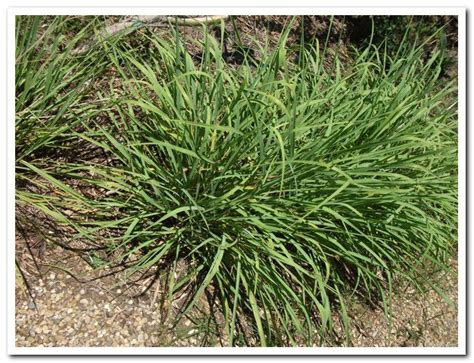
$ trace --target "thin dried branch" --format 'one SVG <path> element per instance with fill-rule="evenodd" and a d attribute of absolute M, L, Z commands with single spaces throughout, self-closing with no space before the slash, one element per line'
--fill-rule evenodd
<path fill-rule="evenodd" d="M 228 18 L 228 15 L 218 16 L 207 16 L 191 18 L 176 17 L 149 15 L 141 15 L 139 16 L 134 16 L 128 17 L 122 21 L 113 24 L 104 28 L 96 37 L 100 39 L 106 39 L 139 24 L 157 27 L 165 27 L 174 25 L 183 26 L 194 26 L 215 24 Z M 94 39 L 81 46 L 78 47 L 72 51 L 72 55 L 81 55 L 86 53 L 90 50 L 97 39 Z"/>

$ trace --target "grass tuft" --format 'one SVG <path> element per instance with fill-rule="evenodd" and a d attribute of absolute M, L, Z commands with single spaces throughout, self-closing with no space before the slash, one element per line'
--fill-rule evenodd
<path fill-rule="evenodd" d="M 423 57 L 424 45 L 403 42 L 395 53 L 387 53 L 383 44 L 353 51 L 353 62 L 345 63 L 321 50 L 317 43 L 286 47 L 287 30 L 273 51 L 261 44 L 259 60 L 246 54 L 241 65 L 228 65 L 223 57 L 222 41 L 204 30 L 202 41 L 181 38 L 178 32 L 168 38 L 146 33 L 149 49 L 142 55 L 123 42 L 103 43 L 103 57 L 96 67 L 92 65 L 96 53 L 77 60 L 67 52 L 58 54 L 56 36 L 48 56 L 28 51 L 44 38 L 35 39 L 36 19 L 20 25 L 33 29 L 17 39 L 17 178 L 26 178 L 41 191 L 18 190 L 17 201 L 31 204 L 76 231 L 75 237 L 107 252 L 106 266 L 125 264 L 129 276 L 164 263 L 168 271 L 184 265 L 182 273 L 169 275 L 169 300 L 185 291 L 188 295 L 174 321 L 190 314 L 204 299 L 207 291 L 215 293 L 229 345 L 319 345 L 334 329 L 335 313 L 340 314 L 348 335 L 348 314 L 344 300 L 352 293 L 381 303 L 390 318 L 390 293 L 394 279 L 403 278 L 420 287 L 427 281 L 422 268 L 428 263 L 447 270 L 446 259 L 454 250 L 457 213 L 457 122 L 454 81 L 440 82 L 443 49 L 435 49 L 427 60 Z M 49 159 L 45 166 L 30 156 L 42 148 L 60 148 L 65 137 L 99 148 L 108 159 L 71 162 Z M 81 103 L 82 87 L 103 65 L 113 65 L 115 77 L 93 105 Z M 202 51 L 199 57 L 186 51 L 185 42 L 192 42 Z M 94 189 L 96 193 L 83 193 L 78 184 Z M 49 115 L 44 124 L 41 115 Z"/>

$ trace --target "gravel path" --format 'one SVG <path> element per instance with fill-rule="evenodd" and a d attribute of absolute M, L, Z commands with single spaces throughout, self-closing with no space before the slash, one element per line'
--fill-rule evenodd
<path fill-rule="evenodd" d="M 21 347 L 64 346 L 74 347 L 85 346 L 172 346 L 221 345 L 226 341 L 203 341 L 189 320 L 177 328 L 172 328 L 163 316 L 158 296 L 160 292 L 152 289 L 141 297 L 131 297 L 124 287 L 108 290 L 103 286 L 111 286 L 98 280 L 92 283 L 81 283 L 64 272 L 53 269 L 45 269 L 42 279 L 32 274 L 27 277 L 33 289 L 36 304 L 30 299 L 20 278 L 17 279 L 16 296 L 16 344 Z M 350 303 L 352 346 L 457 346 L 457 309 L 449 306 L 439 295 L 432 290 L 423 297 L 413 290 L 402 288 L 393 299 L 393 323 L 389 328 L 385 322 L 383 312 L 379 309 L 372 309 L 359 303 Z M 446 276 L 441 279 L 441 283 L 450 298 L 457 304 L 457 282 L 455 276 Z M 77 271 L 87 271 L 90 267 L 78 257 L 69 257 Z M 56 248 L 55 253 L 64 256 L 65 252 Z M 453 261 L 452 266 L 455 271 L 457 266 Z"/>

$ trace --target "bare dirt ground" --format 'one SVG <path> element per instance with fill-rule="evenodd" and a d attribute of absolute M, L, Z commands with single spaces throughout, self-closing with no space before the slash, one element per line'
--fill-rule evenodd
<path fill-rule="evenodd" d="M 50 266 L 62 261 L 80 276 L 92 275 L 92 268 L 78 256 L 57 247 L 43 252 L 41 269 L 42 277 L 36 273 L 30 255 L 22 254 L 22 263 L 34 300 L 29 295 L 25 284 L 18 272 L 16 288 L 16 345 L 20 347 L 68 347 L 165 346 L 223 346 L 227 341 L 205 333 L 187 319 L 178 327 L 173 327 L 167 322 L 165 310 L 173 314 L 173 308 L 169 309 L 162 304 L 163 291 L 156 285 L 141 296 L 135 297 L 137 289 L 130 286 L 114 287 L 110 280 L 98 280 L 85 283 L 78 281 L 63 270 Z M 351 324 L 352 345 L 372 347 L 391 346 L 432 346 L 457 346 L 457 308 L 449 305 L 434 290 L 422 295 L 413 289 L 401 287 L 397 290 L 393 299 L 393 321 L 389 327 L 380 308 L 372 308 L 353 301 L 348 304 Z M 440 285 L 457 307 L 457 277 L 453 275 L 438 275 Z M 342 334 L 340 341 L 330 342 L 324 345 L 344 345 Z M 457 263 L 452 261 L 453 272 L 457 270 Z"/>

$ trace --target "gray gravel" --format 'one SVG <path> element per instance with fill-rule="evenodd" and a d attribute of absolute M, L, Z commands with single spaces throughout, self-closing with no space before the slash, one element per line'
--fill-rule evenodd
<path fill-rule="evenodd" d="M 128 289 L 117 287 L 107 291 L 111 281 L 98 280 L 93 283 L 84 284 L 77 281 L 64 272 L 49 268 L 44 271 L 42 280 L 33 274 L 27 276 L 34 290 L 36 307 L 27 294 L 24 284 L 17 277 L 16 298 L 16 345 L 22 347 L 62 346 L 77 347 L 99 346 L 103 347 L 126 346 L 194 346 L 202 344 L 219 346 L 226 343 L 225 337 L 220 340 L 203 342 L 197 338 L 195 327 L 190 321 L 184 321 L 181 327 L 173 329 L 167 322 L 162 313 L 159 286 L 138 298 L 131 297 Z M 353 301 L 348 304 L 351 317 L 352 346 L 457 346 L 457 309 L 448 305 L 439 295 L 432 291 L 423 296 L 411 289 L 401 286 L 393 300 L 393 321 L 391 326 L 386 325 L 382 309 L 373 309 Z M 455 276 L 444 276 L 440 281 L 450 298 L 457 304 L 457 282 Z M 69 256 L 68 264 L 74 266 L 78 271 L 87 272 L 88 265 L 77 257 Z M 340 338 L 328 345 L 343 344 L 342 326 L 335 326 L 340 333 Z M 43 256 L 42 261 L 49 260 L 56 261 L 57 256 Z M 66 252 L 55 249 L 53 253 L 61 254 L 63 259 Z M 28 265 L 27 257 L 23 257 L 23 265 Z M 453 260 L 452 267 L 456 271 L 456 264 Z"/>

